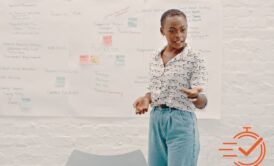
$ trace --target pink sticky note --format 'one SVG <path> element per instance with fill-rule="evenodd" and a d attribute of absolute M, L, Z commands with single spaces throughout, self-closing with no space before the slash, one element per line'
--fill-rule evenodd
<path fill-rule="evenodd" d="M 112 36 L 110 35 L 107 35 L 103 36 L 103 44 L 106 46 L 111 46 L 112 44 Z"/>

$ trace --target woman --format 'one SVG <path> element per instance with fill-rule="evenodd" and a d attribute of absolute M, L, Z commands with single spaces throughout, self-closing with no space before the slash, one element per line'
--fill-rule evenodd
<path fill-rule="evenodd" d="M 143 114 L 148 111 L 149 105 L 153 107 L 150 113 L 149 136 L 149 147 L 148 160 L 149 166 L 193 166 L 197 165 L 199 150 L 199 140 L 196 116 L 194 112 L 195 108 L 202 109 L 207 105 L 207 100 L 204 89 L 206 85 L 207 77 L 206 72 L 205 63 L 201 56 L 191 50 L 186 42 L 187 32 L 187 20 L 186 16 L 181 10 L 171 9 L 163 13 L 161 20 L 161 25 L 160 30 L 161 34 L 165 36 L 167 44 L 164 48 L 156 52 L 153 56 L 150 65 L 150 79 L 149 92 L 144 96 L 137 98 L 133 105 L 137 114 Z"/>

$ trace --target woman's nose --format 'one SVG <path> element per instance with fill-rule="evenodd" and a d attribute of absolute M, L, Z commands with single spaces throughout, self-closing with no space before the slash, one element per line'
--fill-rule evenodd
<path fill-rule="evenodd" d="M 176 35 L 175 33 L 176 37 L 183 37 L 184 34 L 183 33 L 179 31 L 178 33 L 177 31 Z"/>

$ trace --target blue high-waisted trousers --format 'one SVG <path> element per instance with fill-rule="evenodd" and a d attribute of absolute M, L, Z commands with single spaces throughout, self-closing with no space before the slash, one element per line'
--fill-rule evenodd
<path fill-rule="evenodd" d="M 148 160 L 149 166 L 196 166 L 197 164 L 198 157 L 200 145 L 199 142 L 199 138 L 197 126 L 197 121 L 196 116 L 194 112 L 185 111 L 174 108 L 166 107 L 160 107 L 156 106 L 158 107 L 153 107 L 150 113 L 149 132 L 149 143 Z"/>

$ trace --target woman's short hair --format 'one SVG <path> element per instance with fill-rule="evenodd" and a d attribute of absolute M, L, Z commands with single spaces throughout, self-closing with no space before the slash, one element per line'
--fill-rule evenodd
<path fill-rule="evenodd" d="M 187 18 L 185 14 L 185 13 L 180 10 L 176 9 L 170 9 L 166 11 L 162 14 L 160 22 L 161 24 L 161 26 L 163 26 L 165 21 L 168 16 L 181 16 L 185 18 L 187 21 Z"/>

